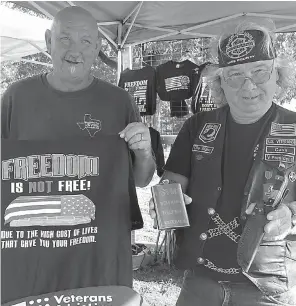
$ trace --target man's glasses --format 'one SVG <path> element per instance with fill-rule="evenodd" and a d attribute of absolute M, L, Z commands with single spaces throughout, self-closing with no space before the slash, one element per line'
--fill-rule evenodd
<path fill-rule="evenodd" d="M 227 77 L 224 76 L 224 73 L 223 77 L 225 81 L 230 87 L 235 88 L 241 88 L 245 82 L 246 79 L 250 79 L 252 83 L 256 85 L 263 84 L 270 80 L 270 78 L 272 74 L 274 66 L 274 61 L 271 68 L 271 70 L 267 70 L 264 68 L 259 68 L 253 72 L 252 73 L 251 77 L 246 77 L 243 73 L 237 72 L 235 72 L 231 75 Z"/>

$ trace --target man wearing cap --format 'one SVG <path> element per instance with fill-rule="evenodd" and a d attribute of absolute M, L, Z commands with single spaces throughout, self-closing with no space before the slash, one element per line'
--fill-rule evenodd
<path fill-rule="evenodd" d="M 296 72 L 289 69 L 284 60 L 276 56 L 272 34 L 265 28 L 255 24 L 243 23 L 235 31 L 222 36 L 219 40 L 217 46 L 219 65 L 215 73 L 211 75 L 213 95 L 227 105 L 216 110 L 195 114 L 185 122 L 171 150 L 162 179 L 180 183 L 183 190 L 191 227 L 176 231 L 176 245 L 175 262 L 177 267 L 185 270 L 183 286 L 176 306 L 261 305 L 296 305 L 296 165 L 295 161 L 296 141 L 296 113 L 284 109 L 273 102 L 278 87 L 286 88 Z M 155 219 L 154 201 L 150 200 L 150 216 Z"/>

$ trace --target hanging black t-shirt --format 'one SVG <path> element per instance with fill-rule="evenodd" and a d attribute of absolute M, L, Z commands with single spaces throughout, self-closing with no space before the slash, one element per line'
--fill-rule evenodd
<path fill-rule="evenodd" d="M 107 136 L 99 135 L 97 141 L 80 139 L 57 141 L 18 141 L 2 140 L 1 222 L 1 251 L 2 303 L 25 297 L 63 290 L 87 287 L 113 285 L 132 286 L 132 269 L 130 232 L 131 228 L 129 183 L 130 169 L 129 151 L 125 141 L 118 136 Z"/>
<path fill-rule="evenodd" d="M 125 69 L 121 74 L 118 86 L 126 90 L 133 97 L 135 102 L 139 109 L 140 115 L 153 115 L 156 110 L 156 80 L 155 69 L 150 66 L 146 66 L 141 69 L 135 70 Z"/>
<path fill-rule="evenodd" d="M 168 101 L 179 101 L 183 100 L 188 99 L 192 96 L 193 92 L 192 85 L 192 81 L 194 70 L 199 66 L 189 60 L 187 60 L 180 62 L 176 62 L 172 60 L 160 65 L 156 68 L 157 88 L 157 92 L 161 100 Z"/>
<path fill-rule="evenodd" d="M 192 80 L 193 94 L 191 102 L 191 110 L 194 114 L 198 112 L 208 111 L 216 109 L 219 106 L 215 103 L 214 99 L 210 98 L 210 91 L 209 87 L 204 81 L 202 77 L 202 73 L 205 68 L 209 65 L 211 65 L 210 61 L 205 63 L 199 66 L 199 68 L 194 70 L 193 78 Z"/>
<path fill-rule="evenodd" d="M 244 188 L 253 162 L 253 154 L 256 142 L 258 136 L 266 115 L 258 121 L 252 124 L 239 124 L 235 122 L 229 112 L 227 120 L 226 135 L 223 157 L 224 161 L 223 168 L 223 182 L 222 193 L 216 208 L 217 215 L 215 215 L 210 222 L 208 231 L 207 232 L 208 238 L 205 243 L 203 255 L 206 261 L 205 264 L 212 267 L 211 269 L 199 265 L 197 269 L 205 273 L 216 280 L 241 281 L 246 280 L 245 276 L 240 272 L 240 268 L 237 262 L 237 244 L 241 234 L 242 230 L 240 223 L 241 201 L 243 197 Z"/>
<path fill-rule="evenodd" d="M 192 84 L 193 92 L 191 103 L 191 110 L 194 114 L 198 112 L 199 110 L 199 106 L 200 98 L 202 91 L 202 79 L 201 75 L 203 70 L 206 66 L 209 63 L 205 63 L 201 65 L 198 68 L 194 69 L 192 80 Z"/>

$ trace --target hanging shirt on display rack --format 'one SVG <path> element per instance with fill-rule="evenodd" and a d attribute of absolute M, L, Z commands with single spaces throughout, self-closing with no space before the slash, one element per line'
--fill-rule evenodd
<path fill-rule="evenodd" d="M 182 117 L 188 114 L 188 109 L 185 100 L 191 98 L 193 93 L 192 81 L 194 70 L 199 67 L 194 63 L 189 60 L 187 60 L 180 62 L 176 62 L 172 60 L 160 65 L 156 68 L 157 86 L 157 91 L 160 99 L 166 101 L 170 101 L 171 112 L 171 116 Z"/>
<path fill-rule="evenodd" d="M 137 70 L 126 69 L 122 72 L 119 81 L 118 86 L 126 90 L 134 99 L 139 109 L 141 116 L 150 115 L 154 114 L 156 110 L 156 84 L 155 69 L 149 66 L 147 66 Z"/>
<path fill-rule="evenodd" d="M 208 111 L 213 110 L 219 107 L 218 104 L 214 103 L 213 99 L 211 98 L 210 93 L 209 87 L 203 80 L 203 75 L 205 71 L 209 66 L 214 64 L 207 62 L 199 66 L 199 68 L 195 70 L 193 75 L 192 82 L 193 94 L 191 104 L 191 110 L 194 114 L 198 112 Z"/>

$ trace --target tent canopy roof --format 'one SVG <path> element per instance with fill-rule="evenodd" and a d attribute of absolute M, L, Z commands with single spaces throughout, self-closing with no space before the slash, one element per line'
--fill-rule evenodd
<path fill-rule="evenodd" d="M 36 17 L 2 6 L 0 8 L 0 24 L 1 46 L 1 60 L 16 60 L 21 57 L 41 52 L 45 52 L 46 48 L 44 38 L 45 30 L 49 27 L 52 21 Z"/>
<path fill-rule="evenodd" d="M 123 24 L 124 28 L 123 34 L 127 31 L 134 16 L 135 18 L 135 23 L 130 32 L 125 43 L 128 44 L 136 44 L 144 40 L 179 39 L 194 38 L 200 36 L 210 36 L 218 34 L 223 26 L 230 21 L 235 21 L 235 16 L 242 16 L 242 14 L 256 14 L 260 17 L 269 16 L 275 21 L 278 31 L 296 31 L 296 5 L 295 1 L 193 1 L 96 1 L 49 1 L 24 2 L 20 1 L 18 4 L 36 11 L 42 12 L 51 17 L 55 15 L 59 10 L 70 5 L 75 5 L 80 6 L 90 11 L 94 16 L 98 23 L 114 23 L 116 24 L 101 25 L 101 28 L 107 32 L 113 40 L 117 40 L 118 23 Z M 184 34 L 183 30 L 197 26 L 197 28 L 192 29 L 191 34 Z M 166 34 L 171 34 L 171 36 L 165 37 L 157 37 Z M 136 9 L 139 8 L 138 15 Z M 222 19 L 220 23 L 218 19 Z M 173 31 L 177 32 L 175 35 Z"/>
<path fill-rule="evenodd" d="M 270 18 L 275 22 L 277 32 L 296 32 L 296 1 L 250 1 L 34 1 L 14 1 L 18 5 L 45 14 L 48 18 L 53 18 L 59 10 L 68 6 L 75 5 L 80 6 L 91 12 L 98 22 L 99 31 L 117 48 L 121 48 L 127 45 L 133 45 L 148 41 L 165 40 L 184 39 L 200 37 L 210 37 L 219 34 L 231 24 L 235 24 L 243 16 L 247 16 L 247 18 L 258 17 L 262 20 L 264 16 Z M 14 19 L 14 25 L 25 26 Z M 36 25 L 33 30 L 37 30 Z"/>

